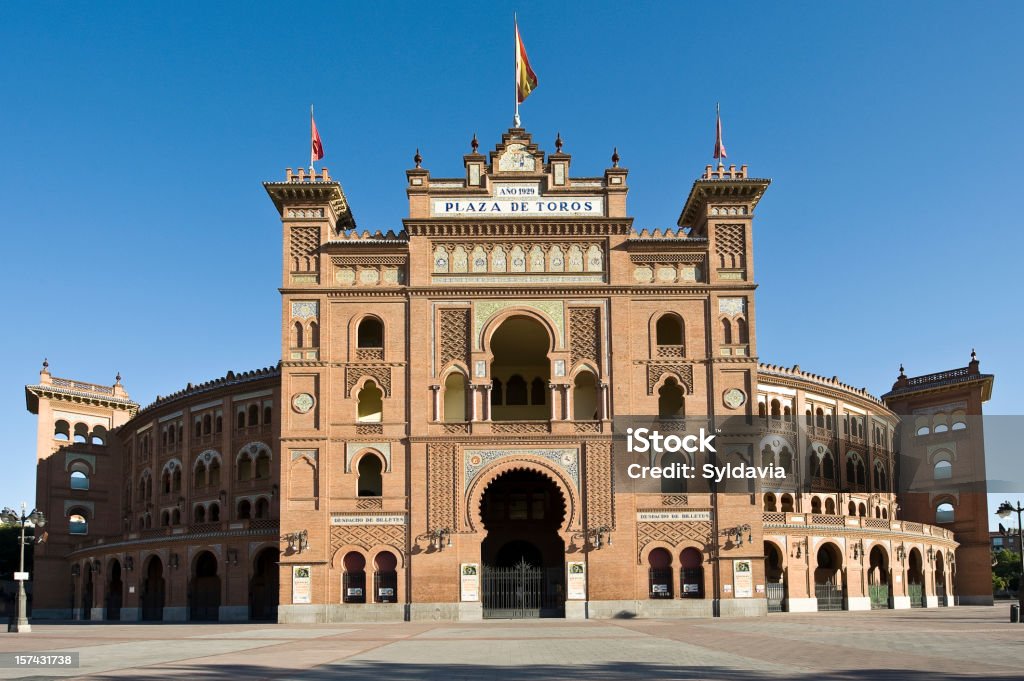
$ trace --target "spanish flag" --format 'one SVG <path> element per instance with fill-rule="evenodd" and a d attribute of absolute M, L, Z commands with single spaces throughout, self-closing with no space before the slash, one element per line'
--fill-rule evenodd
<path fill-rule="evenodd" d="M 517 102 L 522 103 L 532 92 L 538 86 L 538 80 L 536 75 L 530 65 L 524 44 L 519 33 L 517 20 L 515 24 L 516 42 L 516 78 Z"/>

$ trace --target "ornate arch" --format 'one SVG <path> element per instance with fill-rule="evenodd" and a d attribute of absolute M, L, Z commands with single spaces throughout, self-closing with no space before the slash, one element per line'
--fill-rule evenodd
<path fill-rule="evenodd" d="M 236 464 L 245 456 L 254 461 L 263 453 L 267 454 L 271 461 L 273 461 L 273 453 L 271 448 L 260 440 L 248 443 L 241 448 L 236 455 Z"/>
<path fill-rule="evenodd" d="M 541 324 L 547 333 L 549 341 L 548 355 L 560 350 L 564 345 L 560 328 L 548 314 L 537 308 L 526 305 L 517 305 L 497 312 L 488 318 L 481 327 L 479 342 L 481 347 L 487 354 L 489 358 L 493 359 L 493 353 L 491 349 L 491 342 L 493 335 L 504 322 L 513 317 L 528 317 Z"/>
<path fill-rule="evenodd" d="M 548 460 L 526 455 L 522 458 L 498 460 L 477 473 L 466 490 L 465 521 L 472 532 L 484 532 L 484 525 L 481 517 L 480 506 L 484 493 L 495 480 L 506 473 L 517 471 L 526 471 L 538 473 L 550 479 L 562 494 L 565 512 L 562 524 L 557 531 L 562 535 L 579 528 L 579 500 L 575 485 L 564 478 L 563 474 Z"/>

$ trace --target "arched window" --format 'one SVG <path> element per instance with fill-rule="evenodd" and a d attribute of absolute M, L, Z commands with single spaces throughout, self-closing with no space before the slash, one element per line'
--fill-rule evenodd
<path fill-rule="evenodd" d="M 198 439 L 202 435 L 201 426 L 201 419 L 197 417 L 194 423 L 194 431 L 193 436 Z"/>
<path fill-rule="evenodd" d="M 855 502 L 850 501 L 848 507 L 848 515 L 853 516 L 857 516 L 857 510 Z"/>
<path fill-rule="evenodd" d="M 358 403 L 357 408 L 357 420 L 360 422 L 382 422 L 383 398 L 383 393 L 373 380 L 368 380 L 358 394 L 357 399 Z"/>
<path fill-rule="evenodd" d="M 248 407 L 248 422 L 249 426 L 256 426 L 259 422 L 259 408 L 257 404 L 253 404 Z"/>
<path fill-rule="evenodd" d="M 667 549 L 659 547 L 652 550 L 648 557 L 649 567 L 649 599 L 671 599 L 673 595 L 673 583 L 672 556 Z"/>
<path fill-rule="evenodd" d="M 656 322 L 656 344 L 659 346 L 672 346 L 681 347 L 683 344 L 683 324 L 681 318 L 674 314 L 663 314 Z"/>
<path fill-rule="evenodd" d="M 790 513 L 794 512 L 794 501 L 793 496 L 787 493 L 782 495 L 781 500 L 781 504 L 780 511 L 786 513 Z"/>
<path fill-rule="evenodd" d="M 779 466 L 782 467 L 787 476 L 793 472 L 793 457 L 788 447 L 784 447 L 780 453 L 778 459 Z"/>
<path fill-rule="evenodd" d="M 781 404 L 778 399 L 773 399 L 771 402 L 771 415 L 773 419 L 779 419 L 781 416 Z"/>
<path fill-rule="evenodd" d="M 237 480 L 243 481 L 252 479 L 252 460 L 246 455 L 242 455 L 237 462 Z"/>
<path fill-rule="evenodd" d="M 831 480 L 835 480 L 835 468 L 832 453 L 828 452 L 823 456 L 822 463 L 822 476 L 827 479 Z"/>
<path fill-rule="evenodd" d="M 375 601 L 379 603 L 397 603 L 397 559 L 391 552 L 383 551 L 374 558 L 375 571 L 374 576 L 374 585 Z"/>
<path fill-rule="evenodd" d="M 383 481 L 382 476 L 383 467 L 380 459 L 374 455 L 368 454 L 361 457 L 358 466 L 358 496 L 363 497 L 378 497 L 382 496 Z"/>
<path fill-rule="evenodd" d="M 301 322 L 296 321 L 293 326 L 293 347 L 298 348 L 304 347 L 304 328 Z"/>
<path fill-rule="evenodd" d="M 206 512 L 205 507 L 201 505 L 197 505 L 193 511 L 193 515 L 194 523 L 200 524 L 206 522 Z"/>
<path fill-rule="evenodd" d="M 686 598 L 704 598 L 703 555 L 695 548 L 691 547 L 683 550 L 680 557 L 681 567 L 680 575 L 681 597 Z"/>
<path fill-rule="evenodd" d="M 749 342 L 748 326 L 746 320 L 741 317 L 737 319 L 737 329 L 738 343 L 745 344 Z"/>
<path fill-rule="evenodd" d="M 161 475 L 161 494 L 169 494 L 171 490 L 171 472 L 165 468 Z"/>
<path fill-rule="evenodd" d="M 686 478 L 681 475 L 683 464 L 687 463 L 687 458 L 680 452 L 666 452 L 661 459 L 661 467 L 665 470 L 670 470 L 678 474 L 676 477 L 662 477 L 660 480 L 660 489 L 662 493 L 667 494 L 682 493 L 686 491 Z"/>
<path fill-rule="evenodd" d="M 170 523 L 170 516 L 169 511 L 165 510 L 161 512 L 160 527 L 167 527 Z"/>
<path fill-rule="evenodd" d="M 815 416 L 815 425 L 818 427 L 824 427 L 825 425 L 824 412 L 822 408 L 817 408 Z"/>
<path fill-rule="evenodd" d="M 88 427 L 83 423 L 77 423 L 74 427 L 74 434 L 73 441 L 76 443 L 87 443 Z"/>
<path fill-rule="evenodd" d="M 934 473 L 934 480 L 940 480 L 952 478 L 952 464 L 947 460 L 941 460 L 936 462 L 933 469 Z"/>
<path fill-rule="evenodd" d="M 465 376 L 456 370 L 449 374 L 444 383 L 443 422 L 466 422 L 467 393 Z"/>
<path fill-rule="evenodd" d="M 767 418 L 767 405 L 762 401 L 758 401 L 758 413 L 759 417 L 763 418 Z"/>
<path fill-rule="evenodd" d="M 251 502 L 247 500 L 243 500 L 239 502 L 237 510 L 237 519 L 242 520 L 246 520 L 251 518 Z"/>
<path fill-rule="evenodd" d="M 208 483 L 211 486 L 218 486 L 220 483 L 220 474 L 221 468 L 219 460 L 215 459 L 210 464 L 209 468 Z"/>
<path fill-rule="evenodd" d="M 765 493 L 763 497 L 764 511 L 767 512 L 776 512 L 777 508 L 775 495 L 771 493 Z"/>
<path fill-rule="evenodd" d="M 203 435 L 209 435 L 212 430 L 212 419 L 210 414 L 203 415 Z"/>
<path fill-rule="evenodd" d="M 270 478 L 270 465 L 271 463 L 269 451 L 263 448 L 256 457 L 255 464 L 255 479 L 264 480 Z"/>
<path fill-rule="evenodd" d="M 207 468 L 204 462 L 200 461 L 195 466 L 193 477 L 194 488 L 203 488 L 207 482 Z"/>
<path fill-rule="evenodd" d="M 724 318 L 721 320 L 722 324 L 723 344 L 732 344 L 733 342 L 732 325 L 728 319 Z"/>
<path fill-rule="evenodd" d="M 384 328 L 382 322 L 375 317 L 366 317 L 358 324 L 357 337 L 357 348 L 372 348 L 376 349 L 383 348 L 384 334 Z"/>
<path fill-rule="evenodd" d="M 175 525 L 180 525 L 181 521 L 181 512 L 177 509 L 173 509 L 171 516 L 171 524 L 177 526 Z"/>
<path fill-rule="evenodd" d="M 219 504 L 215 503 L 211 503 L 209 509 L 209 518 L 210 522 L 219 522 L 219 512 L 220 514 Z"/>
<path fill-rule="evenodd" d="M 937 524 L 953 523 L 955 519 L 955 510 L 952 504 L 947 502 L 939 504 L 936 508 L 935 520 Z"/>
<path fill-rule="evenodd" d="M 509 406 L 519 406 L 527 404 L 527 385 L 525 379 L 518 374 L 514 374 L 508 380 L 506 386 L 505 404 Z"/>
<path fill-rule="evenodd" d="M 819 497 L 816 496 L 811 498 L 811 512 L 814 514 L 821 514 L 822 507 L 821 500 Z"/>
<path fill-rule="evenodd" d="M 859 504 L 858 509 L 858 515 L 861 517 L 866 517 L 867 515 L 867 511 L 866 506 L 863 502 Z"/>
<path fill-rule="evenodd" d="M 664 384 L 659 390 L 659 396 L 658 405 L 660 418 L 678 418 L 684 416 L 684 401 L 682 389 L 677 380 L 673 377 L 669 377 Z"/>
<path fill-rule="evenodd" d="M 89 490 L 89 478 L 87 474 L 81 470 L 73 470 L 70 475 L 70 488 L 73 490 Z"/>
<path fill-rule="evenodd" d="M 267 499 L 262 497 L 257 500 L 255 507 L 255 519 L 265 519 L 269 518 L 269 503 Z"/>
<path fill-rule="evenodd" d="M 73 535 L 84 535 L 88 534 L 88 519 L 85 509 L 73 508 L 68 512 L 69 533 Z"/>
<path fill-rule="evenodd" d="M 172 477 L 172 491 L 180 491 L 182 486 L 182 472 L 180 467 L 175 466 L 173 470 Z"/>
<path fill-rule="evenodd" d="M 544 380 L 539 377 L 535 377 L 531 383 L 530 398 L 530 404 L 536 406 L 538 405 L 546 405 L 546 386 Z"/>
<path fill-rule="evenodd" d="M 360 553 L 353 551 L 346 554 L 343 560 L 343 603 L 366 603 L 365 584 L 365 571 L 366 559 Z"/>
<path fill-rule="evenodd" d="M 55 422 L 54 431 L 54 439 L 62 441 L 70 441 L 70 424 L 64 420 L 59 420 Z"/>
<path fill-rule="evenodd" d="M 245 428 L 247 424 L 247 420 L 246 413 L 244 409 L 238 409 L 236 416 L 236 428 L 241 429 Z"/>
<path fill-rule="evenodd" d="M 105 445 L 105 441 L 107 436 L 107 430 L 102 426 L 96 426 L 93 430 L 90 439 L 91 443 L 95 445 Z M 172 434 L 172 444 L 173 442 L 173 432 Z"/>
<path fill-rule="evenodd" d="M 573 383 L 572 403 L 573 407 L 573 419 L 578 420 L 595 420 L 599 419 L 598 406 L 597 382 L 594 374 L 588 370 L 582 370 L 577 374 Z"/>
<path fill-rule="evenodd" d="M 831 515 L 836 515 L 836 507 L 834 499 L 830 498 L 826 498 L 824 508 L 826 514 Z"/>
<path fill-rule="evenodd" d="M 504 404 L 503 389 L 503 384 L 498 378 L 492 378 L 491 403 L 492 406 L 499 406 Z"/>
<path fill-rule="evenodd" d="M 309 324 L 309 345 L 314 348 L 319 347 L 320 343 L 319 332 L 319 324 L 315 321 L 311 321 Z"/>
<path fill-rule="evenodd" d="M 262 421 L 264 425 L 270 425 L 272 418 L 272 406 L 268 404 L 263 407 L 263 421 Z"/>

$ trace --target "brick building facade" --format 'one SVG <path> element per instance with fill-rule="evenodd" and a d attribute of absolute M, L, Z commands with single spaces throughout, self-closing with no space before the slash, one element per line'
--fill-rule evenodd
<path fill-rule="evenodd" d="M 526 130 L 512 127 L 486 156 L 474 140 L 459 177 L 433 178 L 418 156 L 407 174 L 408 215 L 400 232 L 359 233 L 342 186 L 327 173 L 293 172 L 265 186 L 283 222 L 282 357 L 279 367 L 195 385 L 140 410 L 120 386 L 95 386 L 51 377 L 45 366 L 38 384 L 26 387 L 30 411 L 39 414 L 39 504 L 53 520 L 49 543 L 38 548 L 35 616 L 173 620 L 271 618 L 292 622 L 551 616 L 571 617 L 759 615 L 771 610 L 858 609 L 991 602 L 984 497 L 980 413 L 993 381 L 976 363 L 952 372 L 899 380 L 882 400 L 830 378 L 758 363 L 753 239 L 755 207 L 770 183 L 738 167 L 707 167 L 688 193 L 675 230 L 636 232 L 626 209 L 628 173 L 615 156 L 601 175 L 576 177 L 559 138 L 551 155 L 540 150 Z M 757 438 L 725 443 L 724 460 L 784 468 L 785 480 L 759 482 L 740 494 L 664 480 L 659 489 L 631 489 L 615 466 L 616 420 L 646 415 L 669 428 L 694 416 L 713 421 L 744 417 Z M 934 475 L 904 501 L 903 453 L 917 449 Z M 904 414 L 929 420 L 927 433 L 907 427 Z"/>

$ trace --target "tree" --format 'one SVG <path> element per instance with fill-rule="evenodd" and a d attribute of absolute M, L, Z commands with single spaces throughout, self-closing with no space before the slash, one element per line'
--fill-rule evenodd
<path fill-rule="evenodd" d="M 1006 590 L 1016 591 L 1020 582 L 1021 572 L 1020 554 L 1005 549 L 993 553 L 993 586 L 994 592 Z"/>

